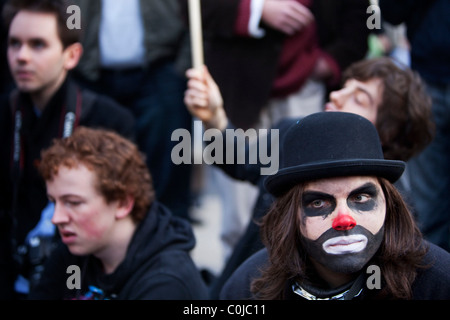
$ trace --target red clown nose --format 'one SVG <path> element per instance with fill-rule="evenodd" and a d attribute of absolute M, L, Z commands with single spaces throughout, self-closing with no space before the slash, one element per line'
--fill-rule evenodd
<path fill-rule="evenodd" d="M 346 214 L 339 214 L 333 221 L 332 228 L 338 231 L 343 231 L 352 229 L 356 226 L 356 222 L 350 215 Z"/>

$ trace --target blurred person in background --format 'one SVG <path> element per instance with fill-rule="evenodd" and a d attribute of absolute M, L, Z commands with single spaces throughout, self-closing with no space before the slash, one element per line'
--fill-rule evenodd
<path fill-rule="evenodd" d="M 141 150 L 145 153 L 147 164 L 153 177 L 157 198 L 171 209 L 174 214 L 189 219 L 191 166 L 187 165 L 176 166 L 171 160 L 171 151 L 176 143 L 171 141 L 171 133 L 177 129 L 191 129 L 192 120 L 183 103 L 183 96 L 186 85 L 184 74 L 190 63 L 189 42 L 188 35 L 180 16 L 178 0 L 72 0 L 81 8 L 84 54 L 75 71 L 76 77 L 81 84 L 100 93 L 108 95 L 129 109 L 136 117 L 136 140 Z"/>
<path fill-rule="evenodd" d="M 426 83 L 427 90 L 433 101 L 432 107 L 434 120 L 436 124 L 436 134 L 434 139 L 427 148 L 408 163 L 408 168 L 411 173 L 411 188 L 420 229 L 428 240 L 450 251 L 450 199 L 449 195 L 450 183 L 450 62 L 450 36 L 450 2 L 446 0 L 432 0 L 428 1 L 410 0 L 379 0 L 383 19 L 395 25 L 405 22 L 407 29 L 407 35 L 411 50 L 411 67 L 419 73 Z"/>

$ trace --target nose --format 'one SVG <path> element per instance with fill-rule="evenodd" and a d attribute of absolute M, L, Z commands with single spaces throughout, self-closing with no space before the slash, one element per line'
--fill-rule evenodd
<path fill-rule="evenodd" d="M 16 57 L 17 61 L 24 62 L 29 60 L 29 50 L 28 46 L 24 45 L 21 45 L 16 51 Z"/>
<path fill-rule="evenodd" d="M 64 212 L 64 211 L 61 207 L 61 205 L 58 205 L 56 202 L 54 206 L 54 211 L 53 215 L 52 220 L 51 220 L 54 225 L 58 225 L 66 223 L 69 221 L 68 217 Z"/>
<path fill-rule="evenodd" d="M 353 217 L 350 214 L 346 213 L 339 213 L 337 217 L 333 220 L 332 227 L 334 229 L 338 231 L 344 231 L 353 229 L 356 225 L 357 224 Z"/>
<path fill-rule="evenodd" d="M 346 99 L 347 93 L 344 87 L 342 89 L 335 91 L 331 92 L 329 98 L 330 100 L 337 108 L 339 111 L 342 107 L 345 99 Z"/>

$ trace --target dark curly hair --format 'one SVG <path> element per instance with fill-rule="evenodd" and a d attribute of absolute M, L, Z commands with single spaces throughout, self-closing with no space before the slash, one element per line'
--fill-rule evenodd
<path fill-rule="evenodd" d="M 426 147 L 432 140 L 434 136 L 435 126 L 433 121 L 431 108 L 432 102 L 425 89 L 425 85 L 418 74 L 407 67 L 401 68 L 388 57 L 373 59 L 366 59 L 353 64 L 344 72 L 343 77 L 344 82 L 350 79 L 355 79 L 359 81 L 366 81 L 377 78 L 383 82 L 383 96 L 379 108 L 375 125 L 379 134 L 382 144 L 385 159 L 407 161 Z"/>
<path fill-rule="evenodd" d="M 79 126 L 70 137 L 63 139 L 55 139 L 52 146 L 42 152 L 39 170 L 45 181 L 51 181 L 58 173 L 59 167 L 64 166 L 70 168 L 83 164 L 97 175 L 97 188 L 104 197 L 107 203 L 119 200 L 125 200 L 128 195 L 134 199 L 134 207 L 130 215 L 136 223 L 143 219 L 155 197 L 151 176 L 144 160 L 144 156 L 139 151 L 136 145 L 130 141 L 115 133 L 101 129 L 93 129 Z"/>

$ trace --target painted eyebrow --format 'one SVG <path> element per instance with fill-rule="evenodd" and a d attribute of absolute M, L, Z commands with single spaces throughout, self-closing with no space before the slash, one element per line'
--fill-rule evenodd
<path fill-rule="evenodd" d="M 377 194 L 379 192 L 378 191 L 375 184 L 371 182 L 369 182 L 365 184 L 351 191 L 350 190 L 349 196 L 357 194 L 366 193 L 373 196 Z M 312 191 L 304 191 L 302 199 L 305 200 L 312 200 L 316 198 L 327 199 L 334 199 L 334 196 L 330 194 L 318 191 L 310 190 Z"/>
<path fill-rule="evenodd" d="M 305 191 L 302 196 L 302 200 L 307 202 L 318 198 L 323 199 L 334 199 L 334 196 L 329 194 L 317 191 Z"/>
<path fill-rule="evenodd" d="M 371 195 L 369 196 L 374 196 L 378 194 L 378 191 L 375 184 L 371 182 L 369 182 L 358 188 L 350 192 L 349 196 L 365 193 Z"/>

